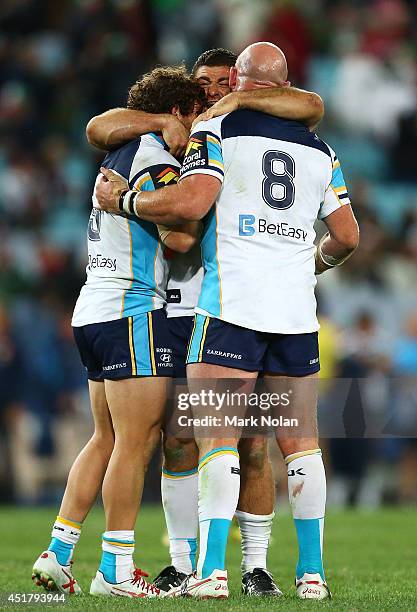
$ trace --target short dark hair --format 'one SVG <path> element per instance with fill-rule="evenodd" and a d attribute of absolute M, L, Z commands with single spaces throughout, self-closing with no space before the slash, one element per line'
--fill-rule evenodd
<path fill-rule="evenodd" d="M 202 66 L 226 66 L 233 67 L 235 64 L 238 56 L 229 50 L 222 48 L 217 48 L 215 49 L 207 50 L 199 56 L 194 65 L 192 69 L 192 74 L 195 75 L 196 71 Z"/>
<path fill-rule="evenodd" d="M 197 101 L 205 109 L 206 101 L 204 92 L 193 77 L 188 74 L 184 65 L 170 67 L 158 67 L 142 76 L 129 90 L 128 94 L 127 107 L 133 109 L 155 114 L 164 113 L 170 113 L 174 106 L 178 106 L 181 114 L 186 115 L 191 114 Z"/>

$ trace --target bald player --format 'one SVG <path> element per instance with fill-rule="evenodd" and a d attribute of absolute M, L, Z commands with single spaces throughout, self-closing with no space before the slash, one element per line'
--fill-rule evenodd
<path fill-rule="evenodd" d="M 267 440 L 263 435 L 242 439 L 239 444 L 241 479 L 239 503 L 236 515 L 241 533 L 242 563 L 242 589 L 245 594 L 253 596 L 277 596 L 281 594 L 267 568 L 267 555 L 275 504 L 275 489 L 271 467 L 267 452 Z M 198 527 L 197 497 L 198 493 L 198 448 L 192 439 L 179 438 L 165 430 L 163 438 L 164 462 L 161 477 L 161 491 L 170 545 L 171 564 L 160 572 L 154 582 L 162 590 L 167 590 L 182 583 L 187 574 L 195 570 Z M 272 115 L 300 120 L 310 128 L 319 121 L 323 112 L 323 104 L 316 94 L 289 87 L 279 87 L 250 91 L 240 91 L 224 98 L 230 91 L 229 78 L 230 68 L 235 65 L 237 56 L 226 49 L 213 49 L 203 53 L 195 62 L 192 73 L 205 92 L 209 108 L 222 99 L 227 100 L 227 112 L 242 108 L 267 112 Z M 167 290 L 167 320 L 172 335 L 174 366 L 174 378 L 186 378 L 186 361 L 187 347 L 194 321 L 194 309 L 200 292 L 203 275 L 200 248 L 198 244 L 189 253 L 176 255 L 169 260 L 170 269 Z M 150 130 L 161 131 L 164 139 L 174 154 L 179 155 L 179 143 L 186 129 L 171 115 L 153 115 L 130 109 L 114 109 L 92 119 L 88 124 L 87 133 L 91 143 L 103 148 L 110 148 Z M 183 142 L 184 151 L 188 141 L 188 133 Z"/>
<path fill-rule="evenodd" d="M 299 557 L 296 570 L 297 595 L 301 598 L 324 599 L 330 596 L 323 571 L 322 550 L 326 489 L 324 466 L 318 445 L 316 376 L 319 370 L 318 329 L 314 291 L 315 275 L 342 264 L 356 249 L 359 235 L 340 165 L 333 150 L 298 122 L 279 119 L 260 113 L 241 110 L 216 117 L 218 109 L 214 106 L 209 112 L 213 117 L 194 126 L 190 142 L 200 142 L 197 154 L 194 148 L 185 158 L 179 183 L 156 194 L 125 194 L 109 172 L 102 169 L 109 182 L 101 181 L 97 189 L 98 202 L 105 210 L 115 212 L 129 199 L 138 218 L 167 225 L 203 219 L 202 254 L 205 272 L 187 358 L 187 375 L 191 385 L 197 379 L 217 379 L 237 377 L 246 381 L 246 391 L 251 391 L 260 372 L 273 392 L 284 381 L 292 391 L 291 414 L 304 426 L 299 436 L 284 437 L 280 431 L 276 432 L 277 441 L 287 464 L 289 496 L 298 537 Z M 199 503 L 200 547 L 197 571 L 174 593 L 206 597 L 228 597 L 225 557 L 228 529 L 239 498 L 239 473 L 238 436 L 230 434 L 227 438 L 197 439 L 199 450 Z M 278 48 L 268 43 L 257 43 L 244 50 L 230 74 L 230 86 L 237 91 L 286 85 L 286 59 Z M 329 231 L 316 248 L 314 226 L 317 217 L 325 221 Z M 250 292 L 250 299 L 244 299 L 243 292 Z M 225 98 L 218 105 L 228 105 Z"/>

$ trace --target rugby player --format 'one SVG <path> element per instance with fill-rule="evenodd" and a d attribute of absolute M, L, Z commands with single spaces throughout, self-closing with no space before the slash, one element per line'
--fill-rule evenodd
<path fill-rule="evenodd" d="M 107 528 L 102 537 L 102 559 L 90 589 L 90 594 L 132 597 L 159 596 L 159 589 L 145 581 L 143 573 L 134 566 L 134 528 L 142 493 L 145 472 L 150 455 L 159 439 L 169 381 L 172 376 L 173 362 L 162 358 L 173 353 L 165 310 L 165 291 L 168 271 L 156 225 L 127 215 L 117 216 L 93 208 L 88 225 L 88 254 L 87 277 L 75 307 L 72 323 L 76 342 L 89 379 L 89 390 L 95 429 L 94 434 L 73 464 L 58 516 L 53 526 L 51 543 L 34 564 L 33 577 L 37 585 L 69 594 L 82 592 L 72 573 L 72 555 L 79 538 L 82 525 L 101 487 Z M 128 96 L 128 107 L 152 113 L 173 113 L 187 130 L 206 103 L 204 95 L 196 81 L 188 76 L 184 68 L 161 67 L 144 76 L 131 87 Z M 112 168 L 129 188 L 139 191 L 152 191 L 176 182 L 179 175 L 179 165 L 159 135 L 149 133 L 109 153 L 103 163 L 106 168 Z M 192 245 L 197 235 L 196 223 L 191 223 L 170 233 L 170 247 L 184 251 Z"/>
<path fill-rule="evenodd" d="M 205 273 L 187 357 L 189 382 L 197 379 L 246 378 L 248 390 L 253 388 L 260 371 L 273 390 L 275 381 L 285 377 L 293 393 L 291 410 L 306 428 L 300 436 L 285 437 L 277 430 L 277 440 L 288 468 L 288 490 L 298 538 L 299 557 L 296 569 L 297 597 L 321 600 L 330 596 L 323 569 L 322 550 L 326 489 L 324 466 L 318 445 L 316 376 L 319 370 L 318 329 L 314 291 L 316 274 L 343 263 L 357 247 L 359 235 L 340 164 L 333 150 L 299 122 L 282 120 L 262 113 L 239 110 L 195 125 L 189 142 L 199 143 L 198 154 L 191 148 L 183 163 L 179 184 L 156 194 L 130 195 L 107 169 L 96 190 L 100 207 L 116 212 L 128 197 L 138 218 L 169 225 L 181 222 L 204 219 L 202 254 Z M 239 459 L 237 434 L 221 439 L 197 439 L 199 450 L 199 501 L 200 547 L 197 569 L 174 593 L 206 597 L 228 597 L 225 557 L 228 529 L 239 499 Z M 280 49 L 269 43 L 257 43 L 244 50 L 230 74 L 230 86 L 238 91 L 286 85 L 287 62 Z M 314 226 L 317 217 L 324 220 L 329 231 L 316 248 Z M 251 300 L 242 299 L 243 288 L 250 288 Z M 243 355 L 237 364 L 232 358 L 237 354 Z"/>
<path fill-rule="evenodd" d="M 267 440 L 261 436 L 240 441 L 241 487 L 237 515 L 242 537 L 242 588 L 244 593 L 256 595 L 281 595 L 267 568 L 267 552 L 274 513 L 275 491 L 271 468 L 267 453 Z M 181 583 L 195 568 L 198 526 L 197 496 L 198 492 L 198 450 L 193 440 L 179 439 L 169 434 L 164 436 L 164 463 L 161 480 L 162 497 L 170 544 L 171 565 L 163 570 L 154 582 L 160 588 L 166 590 Z M 192 73 L 206 93 L 208 107 L 221 104 L 221 112 L 229 112 L 242 108 L 263 111 L 280 117 L 300 120 L 311 128 L 321 120 L 323 113 L 323 102 L 316 94 L 289 87 L 278 87 L 248 92 L 240 91 L 230 95 L 229 74 L 238 57 L 226 49 L 215 49 L 203 53 L 196 61 Z M 185 255 L 177 255 L 170 263 L 167 297 L 168 324 L 173 338 L 175 363 L 174 376 L 184 379 L 186 352 L 194 321 L 194 310 L 200 290 L 203 274 L 199 244 Z M 136 110 L 114 109 L 92 119 L 87 126 L 87 136 L 91 144 L 103 149 L 111 148 L 150 130 L 159 130 L 175 156 L 179 156 L 185 149 L 189 134 L 173 115 L 150 115 Z"/>

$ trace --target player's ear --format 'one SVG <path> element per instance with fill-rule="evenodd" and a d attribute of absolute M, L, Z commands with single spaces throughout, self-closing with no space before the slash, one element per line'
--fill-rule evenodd
<path fill-rule="evenodd" d="M 178 119 L 180 115 L 180 110 L 178 105 L 175 106 L 171 108 L 171 114 L 176 115 Z"/>
<path fill-rule="evenodd" d="M 235 66 L 232 66 L 229 73 L 229 85 L 232 90 L 234 90 L 236 86 L 237 82 L 237 70 Z"/>

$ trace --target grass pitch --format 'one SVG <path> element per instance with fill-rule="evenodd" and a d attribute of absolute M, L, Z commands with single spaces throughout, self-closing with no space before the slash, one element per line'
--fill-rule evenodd
<path fill-rule="evenodd" d="M 227 600 L 215 602 L 180 599 L 170 600 L 138 600 L 95 598 L 87 595 L 71 599 L 65 606 L 65 610 L 118 610 L 142 607 L 148 610 L 205 610 L 238 611 L 279 609 L 292 610 L 319 608 L 351 611 L 374 610 L 417 610 L 417 509 L 387 509 L 376 512 L 330 512 L 326 520 L 325 545 L 325 565 L 328 582 L 334 597 L 330 602 L 312 602 L 296 600 L 293 586 L 296 551 L 295 532 L 290 515 L 276 516 L 269 558 L 269 566 L 284 594 L 280 599 L 255 599 L 240 595 L 240 548 L 237 539 L 232 536 L 229 540 L 228 557 L 231 597 Z M 31 583 L 31 571 L 34 560 L 48 544 L 51 525 L 56 515 L 56 509 L 25 509 L 3 508 L 0 512 L 1 543 L 0 548 L 0 593 L 38 591 Z M 168 551 L 163 543 L 164 523 L 162 510 L 158 505 L 142 509 L 136 533 L 136 563 L 153 577 L 169 562 Z M 90 581 L 97 568 L 100 557 L 100 535 L 104 528 L 103 514 L 98 508 L 88 517 L 76 552 L 74 573 L 83 589 L 88 592 Z M 9 606 L 29 610 L 40 610 L 47 607 L 26 605 Z M 5 604 L 4 595 L 0 609 L 10 608 Z"/>

